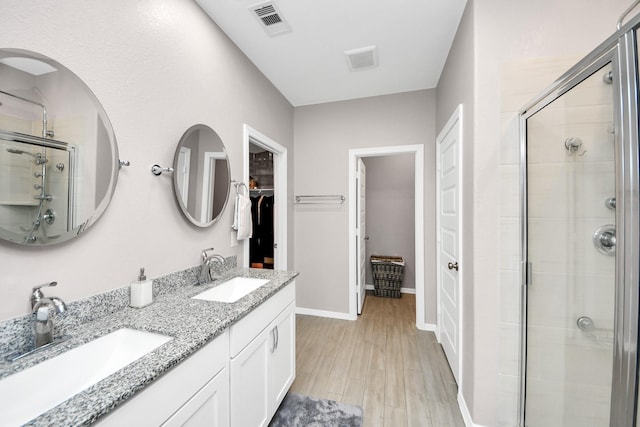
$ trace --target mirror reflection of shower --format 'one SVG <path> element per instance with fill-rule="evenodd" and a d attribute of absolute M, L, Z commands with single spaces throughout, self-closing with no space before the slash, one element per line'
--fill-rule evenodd
<path fill-rule="evenodd" d="M 16 133 L 12 135 L 7 135 L 2 138 L 9 143 L 6 152 L 16 156 L 24 156 L 31 159 L 26 162 L 22 161 L 25 166 L 25 172 L 33 175 L 32 187 L 35 192 L 31 196 L 35 202 L 34 209 L 30 209 L 25 213 L 31 218 L 27 224 L 19 226 L 19 232 L 24 233 L 20 239 L 25 243 L 35 243 L 39 240 L 45 241 L 49 238 L 47 230 L 42 224 L 53 225 L 57 216 L 50 203 L 55 199 L 49 188 L 49 181 L 47 177 L 47 165 L 49 161 L 47 154 L 48 138 L 53 137 L 53 132 L 47 129 L 47 109 L 43 104 L 5 91 L 0 91 L 0 93 L 21 102 L 31 104 L 41 111 L 42 128 L 41 132 L 42 136 L 35 141 L 29 141 L 27 135 Z M 32 204 L 25 201 L 14 206 L 24 206 L 23 210 Z M 9 206 L 16 204 L 10 198 L 3 203 Z M 61 172 L 64 168 L 64 163 L 60 162 L 56 166 Z M 30 162 L 34 166 L 28 168 Z M 12 116 L 8 116 L 3 114 L 4 118 Z M 30 119 L 26 119 L 27 124 Z"/>
<path fill-rule="evenodd" d="M 18 155 L 26 155 L 34 157 L 34 164 L 39 167 L 39 171 L 34 172 L 34 177 L 37 181 L 33 186 L 34 190 L 39 190 L 39 194 L 35 195 L 34 198 L 39 201 L 36 213 L 31 223 L 30 227 L 21 227 L 22 231 L 26 231 L 27 233 L 24 238 L 24 243 L 34 243 L 37 238 L 35 234 L 42 224 L 43 221 L 50 225 L 55 222 L 55 212 L 51 208 L 44 210 L 44 204 L 53 200 L 53 195 L 47 194 L 46 181 L 46 164 L 48 160 L 46 156 L 46 148 L 43 147 L 41 152 L 34 153 L 20 149 L 10 148 L 5 149 L 7 152 Z M 46 232 L 43 228 L 44 237 L 46 238 Z"/>

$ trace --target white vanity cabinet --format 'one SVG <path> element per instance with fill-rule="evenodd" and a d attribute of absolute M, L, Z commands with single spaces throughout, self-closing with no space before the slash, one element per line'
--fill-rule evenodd
<path fill-rule="evenodd" d="M 225 427 L 229 425 L 229 332 L 226 331 L 158 379 L 114 411 L 98 421 L 99 426 L 164 426 L 168 427 L 183 426 L 216 426 Z"/>
<path fill-rule="evenodd" d="M 230 426 L 247 427 L 267 426 L 295 378 L 295 282 L 286 286 L 234 324 L 229 329 L 156 380 L 139 393 L 97 422 L 102 427 L 119 426 L 158 426 L 169 427 L 186 426 L 190 427 L 213 426 L 226 427 Z"/>
<path fill-rule="evenodd" d="M 295 377 L 295 284 L 291 283 L 230 328 L 230 416 L 231 426 L 244 427 L 267 426 L 292 383 Z"/>

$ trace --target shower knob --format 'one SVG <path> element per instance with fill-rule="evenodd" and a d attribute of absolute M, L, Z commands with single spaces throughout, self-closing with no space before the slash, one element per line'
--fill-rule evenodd
<path fill-rule="evenodd" d="M 605 200 L 605 206 L 610 209 L 613 210 L 617 209 L 616 208 L 616 198 L 614 197 L 610 197 Z"/>
<path fill-rule="evenodd" d="M 44 217 L 42 217 L 45 222 L 50 225 L 54 223 L 55 221 L 55 217 L 56 215 L 54 210 L 52 209 L 47 209 L 47 210 L 43 216 Z"/>
<path fill-rule="evenodd" d="M 611 224 L 607 224 L 600 227 L 595 231 L 592 238 L 595 248 L 601 253 L 607 255 L 614 255 L 617 241 L 616 237 L 616 233 L 615 226 Z"/>
<path fill-rule="evenodd" d="M 589 317 L 585 316 L 582 316 L 578 318 L 576 323 L 577 323 L 578 328 L 584 331 L 589 331 L 593 329 L 594 328 L 594 324 L 593 320 Z"/>

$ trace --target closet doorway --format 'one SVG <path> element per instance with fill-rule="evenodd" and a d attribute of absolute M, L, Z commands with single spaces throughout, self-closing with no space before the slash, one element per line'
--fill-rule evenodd
<path fill-rule="evenodd" d="M 249 186 L 252 205 L 253 237 L 244 241 L 244 267 L 276 269 L 287 269 L 287 152 L 286 148 L 245 124 L 244 126 L 244 181 Z"/>
<path fill-rule="evenodd" d="M 350 232 L 349 245 L 349 277 L 350 289 L 349 296 L 350 318 L 357 319 L 359 294 L 358 282 L 361 272 L 362 265 L 358 249 L 358 205 L 357 201 L 358 187 L 357 180 L 358 160 L 374 157 L 407 154 L 413 154 L 414 160 L 414 183 L 413 187 L 415 203 L 414 207 L 415 247 L 415 267 L 412 279 L 415 281 L 416 303 L 416 326 L 420 329 L 428 329 L 425 320 L 424 297 L 424 147 L 420 145 L 405 145 L 399 146 L 356 149 L 349 150 L 349 228 Z M 369 268 L 369 262 L 365 259 L 364 268 Z M 370 227 L 366 234 L 371 235 Z"/>

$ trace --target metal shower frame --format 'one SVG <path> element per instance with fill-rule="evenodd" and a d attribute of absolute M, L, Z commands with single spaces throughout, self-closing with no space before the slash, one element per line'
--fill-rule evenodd
<path fill-rule="evenodd" d="M 615 274 L 615 319 L 610 426 L 635 426 L 637 421 L 638 367 L 638 323 L 640 272 L 640 220 L 639 199 L 640 189 L 639 138 L 638 42 L 636 32 L 640 30 L 640 14 L 625 24 L 618 22 L 618 30 L 557 80 L 544 92 L 520 110 L 520 166 L 521 222 L 520 226 L 521 254 L 521 320 L 519 422 L 520 427 L 525 427 L 527 300 L 527 287 L 530 283 L 530 270 L 528 266 L 527 198 L 526 120 L 570 90 L 605 65 L 611 62 L 613 75 L 615 143 L 617 252 Z M 621 20 L 640 2 L 636 2 L 621 18 Z"/>

